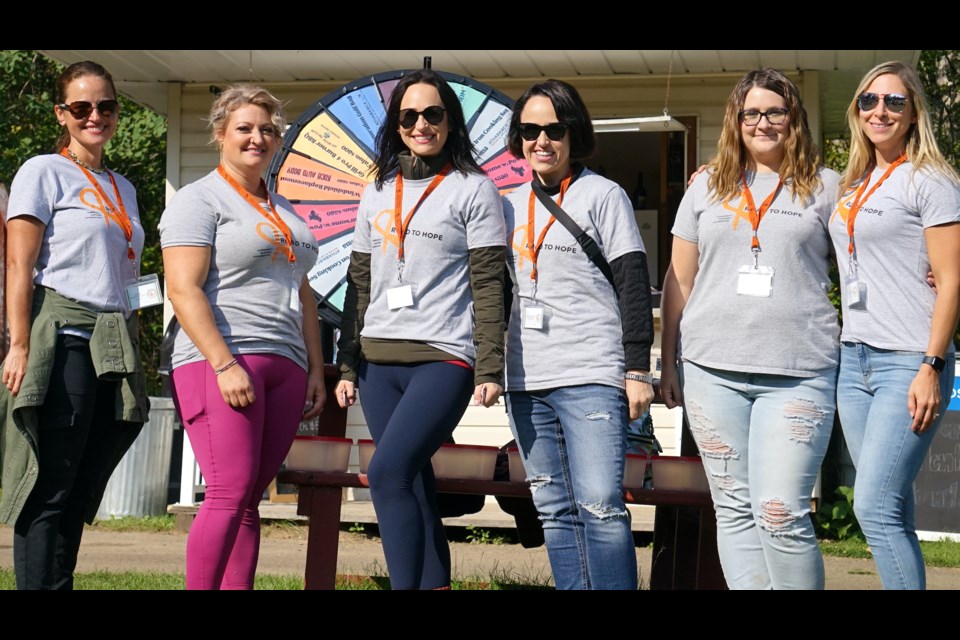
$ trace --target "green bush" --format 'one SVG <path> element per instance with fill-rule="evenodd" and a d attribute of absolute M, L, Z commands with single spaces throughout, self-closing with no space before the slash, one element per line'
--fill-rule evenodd
<path fill-rule="evenodd" d="M 854 512 L 853 505 L 854 488 L 847 486 L 841 486 L 836 489 L 835 494 L 837 498 L 833 503 L 822 501 L 815 518 L 816 529 L 819 537 L 836 540 L 856 539 L 865 540 Z"/>

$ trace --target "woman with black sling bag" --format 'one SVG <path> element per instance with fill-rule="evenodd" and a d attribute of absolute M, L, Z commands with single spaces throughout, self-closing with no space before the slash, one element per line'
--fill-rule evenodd
<path fill-rule="evenodd" d="M 595 151 L 595 139 L 589 114 L 574 86 L 552 79 L 530 87 L 516 103 L 507 139 L 512 154 L 526 159 L 534 172 L 533 183 L 520 187 L 503 198 L 508 233 L 507 262 L 514 287 L 508 332 L 506 378 L 508 411 L 541 521 L 557 589 L 637 589 L 635 550 L 622 487 L 627 424 L 646 410 L 654 394 L 649 369 L 653 332 L 646 258 L 629 198 L 619 186 L 579 164 Z M 602 253 L 595 263 L 576 237 L 577 226 Z M 609 278 L 598 267 L 599 262 L 609 263 Z M 567 227 L 563 212 L 576 224 Z"/>

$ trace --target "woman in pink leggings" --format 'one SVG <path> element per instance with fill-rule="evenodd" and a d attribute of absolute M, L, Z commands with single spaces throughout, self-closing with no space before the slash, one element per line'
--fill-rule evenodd
<path fill-rule="evenodd" d="M 228 87 L 215 101 L 209 116 L 214 141 L 221 151 L 218 169 L 178 191 L 163 214 L 160 229 L 168 293 L 180 324 L 173 348 L 173 396 L 206 483 L 206 494 L 187 542 L 186 583 L 187 589 L 252 589 L 259 550 L 259 501 L 278 470 L 302 421 L 319 415 L 324 403 L 323 356 L 314 298 L 305 276 L 318 257 L 312 233 L 285 198 L 268 191 L 262 177 L 278 145 L 284 125 L 281 103 L 266 90 L 248 84 Z"/>

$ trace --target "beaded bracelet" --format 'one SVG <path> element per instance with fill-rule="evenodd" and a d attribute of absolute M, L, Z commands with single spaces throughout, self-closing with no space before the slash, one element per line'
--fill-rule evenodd
<path fill-rule="evenodd" d="M 232 367 L 238 364 L 237 359 L 234 359 L 219 369 L 215 369 L 215 375 L 218 376 L 226 371 Z"/>

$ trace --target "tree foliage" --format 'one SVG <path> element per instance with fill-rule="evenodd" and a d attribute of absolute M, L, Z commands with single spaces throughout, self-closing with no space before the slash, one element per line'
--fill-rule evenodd
<path fill-rule="evenodd" d="M 32 50 L 0 50 L 0 181 L 9 185 L 18 168 L 32 156 L 52 152 L 59 132 L 59 126 L 53 112 L 56 79 L 64 67 Z M 119 95 L 121 106 L 117 132 L 105 150 L 105 164 L 130 180 L 137 190 L 139 211 L 146 236 L 141 272 L 163 274 L 157 227 L 165 202 L 166 138 L 166 121 L 164 117 Z M 141 312 L 140 336 L 142 357 L 148 375 L 148 389 L 151 394 L 158 394 L 161 380 L 157 372 L 162 338 L 162 307 L 153 307 Z"/>
<path fill-rule="evenodd" d="M 917 69 L 926 93 L 934 127 L 939 146 L 946 158 L 955 168 L 960 166 L 960 103 L 960 50 L 923 50 Z"/>

